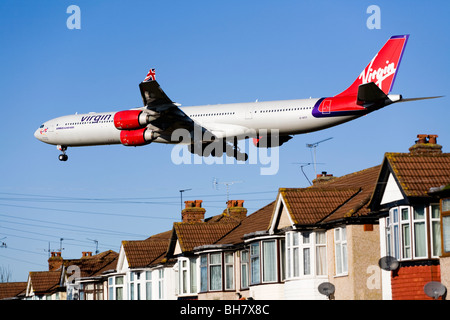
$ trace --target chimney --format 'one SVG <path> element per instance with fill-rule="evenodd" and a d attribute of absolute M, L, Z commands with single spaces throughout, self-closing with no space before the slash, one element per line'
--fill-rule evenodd
<path fill-rule="evenodd" d="M 410 153 L 413 155 L 433 155 L 442 154 L 442 146 L 438 144 L 437 143 L 437 139 L 438 135 L 418 134 L 417 136 L 418 140 L 416 140 L 415 144 L 409 148 Z"/>
<path fill-rule="evenodd" d="M 245 200 L 229 200 L 227 203 L 227 207 L 224 211 L 223 214 L 229 215 L 231 217 L 236 218 L 240 220 L 242 220 L 246 217 L 247 213 L 247 209 L 243 207 L 244 201 Z"/>
<path fill-rule="evenodd" d="M 202 222 L 204 219 L 205 214 L 206 210 L 205 209 L 201 207 L 202 201 L 203 200 L 195 200 L 193 201 L 185 201 L 185 207 L 182 211 L 182 222 Z"/>
<path fill-rule="evenodd" d="M 91 257 L 92 256 L 92 252 L 82 252 L 82 257 Z"/>
<path fill-rule="evenodd" d="M 48 260 L 49 267 L 49 271 L 54 271 L 60 269 L 63 263 L 63 259 L 61 255 L 61 252 L 51 252 L 51 256 Z"/>
<path fill-rule="evenodd" d="M 329 174 L 325 171 L 321 172 L 323 173 L 317 175 L 316 177 L 317 178 L 313 180 L 313 185 L 319 184 L 319 183 L 328 181 L 333 179 L 335 177 L 331 174 Z"/>

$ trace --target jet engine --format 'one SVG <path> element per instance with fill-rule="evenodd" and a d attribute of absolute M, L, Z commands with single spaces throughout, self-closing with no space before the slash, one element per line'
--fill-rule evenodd
<path fill-rule="evenodd" d="M 154 140 L 159 136 L 159 133 L 154 131 L 147 128 L 141 128 L 143 129 L 129 130 L 122 130 L 120 133 L 120 140 L 123 145 L 128 146 L 140 146 L 145 145 L 150 143 Z"/>
<path fill-rule="evenodd" d="M 126 110 L 117 112 L 114 116 L 114 124 L 117 129 L 122 130 L 130 130 L 142 128 L 149 124 L 152 121 L 156 119 L 159 115 L 157 112 L 149 110 Z"/>

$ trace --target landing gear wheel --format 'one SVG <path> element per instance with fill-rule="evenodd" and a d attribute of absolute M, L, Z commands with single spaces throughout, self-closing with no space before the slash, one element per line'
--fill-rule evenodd
<path fill-rule="evenodd" d="M 68 159 L 68 157 L 65 152 L 67 150 L 67 146 L 64 146 L 58 145 L 57 148 L 59 150 L 63 153 L 59 155 L 59 160 L 62 161 L 67 161 Z"/>

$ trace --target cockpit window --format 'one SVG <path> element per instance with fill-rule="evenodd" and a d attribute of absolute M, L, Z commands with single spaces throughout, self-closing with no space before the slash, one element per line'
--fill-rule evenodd
<path fill-rule="evenodd" d="M 44 127 L 44 124 L 43 124 L 39 127 L 42 128 Z"/>

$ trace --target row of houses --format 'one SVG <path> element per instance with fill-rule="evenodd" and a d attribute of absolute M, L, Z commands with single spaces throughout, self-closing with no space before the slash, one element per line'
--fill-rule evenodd
<path fill-rule="evenodd" d="M 192 299 L 204 300 L 225 299 L 287 300 L 294 299 L 380 300 L 425 299 L 445 299 L 446 289 L 450 284 L 450 153 L 443 153 L 435 135 L 418 135 L 418 139 L 407 153 L 386 153 L 380 165 L 339 177 L 324 172 L 316 177 L 311 186 L 306 188 L 280 188 L 275 200 L 249 215 L 242 200 L 230 200 L 222 213 L 207 217 L 201 200 L 185 201 L 181 222 L 173 223 L 173 228 L 140 241 L 122 241 L 119 253 L 108 251 L 95 255 L 86 251 L 80 259 L 63 259 L 58 251 L 49 258 L 49 271 L 29 273 L 28 282 L 0 284 L 0 298 L 68 300 L 159 300 Z"/>

